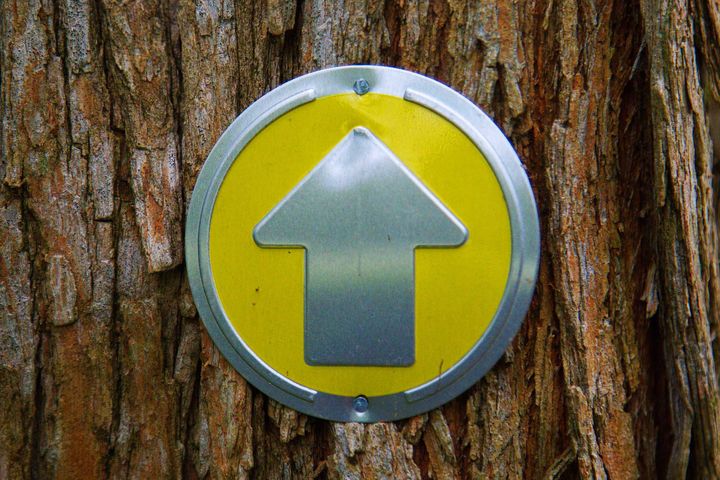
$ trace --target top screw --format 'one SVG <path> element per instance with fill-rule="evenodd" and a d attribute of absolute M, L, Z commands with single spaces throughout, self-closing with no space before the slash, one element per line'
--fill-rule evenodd
<path fill-rule="evenodd" d="M 370 88 L 369 83 L 364 79 L 360 78 L 354 82 L 353 89 L 357 95 L 363 95 L 369 92 Z"/>

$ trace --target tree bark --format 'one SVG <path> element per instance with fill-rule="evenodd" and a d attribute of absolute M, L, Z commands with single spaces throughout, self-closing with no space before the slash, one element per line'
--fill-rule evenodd
<path fill-rule="evenodd" d="M 0 478 L 213 478 L 445 479 L 468 478 L 720 478 L 720 303 L 715 166 L 720 154 L 720 5 L 716 0 L 491 0 L 480 2 L 449 0 L 195 0 L 0 0 Z M 451 85 L 485 110 L 507 134 L 523 161 L 535 191 L 542 224 L 542 260 L 536 293 L 523 327 L 496 367 L 468 392 L 439 409 L 405 421 L 369 425 L 329 423 L 301 415 L 261 395 L 229 366 L 206 334 L 194 307 L 182 262 L 182 222 L 197 174 L 217 138 L 236 116 L 263 93 L 296 76 L 325 67 L 358 63 L 394 65 L 425 74 Z"/>

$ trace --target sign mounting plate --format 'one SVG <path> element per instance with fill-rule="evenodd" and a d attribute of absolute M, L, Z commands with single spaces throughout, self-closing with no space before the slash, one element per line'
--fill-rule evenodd
<path fill-rule="evenodd" d="M 371 422 L 404 418 L 441 405 L 471 386 L 497 361 L 519 327 L 532 297 L 539 256 L 538 220 L 532 191 L 520 161 L 506 138 L 485 114 L 455 91 L 426 77 L 394 68 L 371 66 L 352 66 L 323 70 L 296 79 L 268 93 L 243 112 L 226 130 L 208 157 L 193 192 L 186 228 L 186 261 L 192 293 L 209 334 L 232 365 L 262 392 L 302 412 L 329 420 Z"/>

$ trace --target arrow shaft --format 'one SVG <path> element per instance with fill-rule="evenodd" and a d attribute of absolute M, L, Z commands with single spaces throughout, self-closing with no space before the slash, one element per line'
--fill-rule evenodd
<path fill-rule="evenodd" d="M 308 250 L 306 254 L 305 337 L 305 361 L 312 365 L 343 365 L 406 366 L 414 364 L 414 255 L 412 246 L 397 246 L 393 248 L 374 248 L 366 246 L 345 251 L 318 251 Z"/>

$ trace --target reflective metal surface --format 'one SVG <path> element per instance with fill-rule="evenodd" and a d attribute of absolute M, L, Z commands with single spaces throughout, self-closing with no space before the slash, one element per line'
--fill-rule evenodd
<path fill-rule="evenodd" d="M 539 258 L 539 225 L 532 190 L 521 163 L 511 145 L 491 119 L 471 102 L 448 87 L 426 77 L 402 70 L 376 66 L 350 66 L 323 70 L 296 79 L 268 93 L 248 108 L 229 126 L 211 152 L 198 178 L 192 197 L 186 224 L 186 259 L 189 281 L 198 310 L 212 339 L 232 365 L 250 382 L 269 396 L 307 414 L 331 420 L 370 422 L 405 418 L 434 408 L 454 398 L 480 379 L 498 360 L 517 331 L 528 308 L 534 288 Z M 364 78 L 372 92 L 400 97 L 434 111 L 454 124 L 470 138 L 490 164 L 503 190 L 511 221 L 512 245 L 510 273 L 504 295 L 490 326 L 467 355 L 449 370 L 423 385 L 397 394 L 368 397 L 360 409 L 356 408 L 356 397 L 335 395 L 319 392 L 293 382 L 268 366 L 250 350 L 233 328 L 219 301 L 210 266 L 208 247 L 208 235 L 214 202 L 223 179 L 238 154 L 263 127 L 291 109 L 320 97 L 342 93 L 352 93 L 354 83 Z"/>
<path fill-rule="evenodd" d="M 356 126 L 254 229 L 254 238 L 258 245 L 266 247 L 303 246 L 306 250 L 305 311 L 304 325 L 305 361 L 312 365 L 350 365 L 405 366 L 414 363 L 414 248 L 458 246 L 465 242 L 467 235 L 465 227 L 405 166 L 385 145 L 366 128 Z"/>

